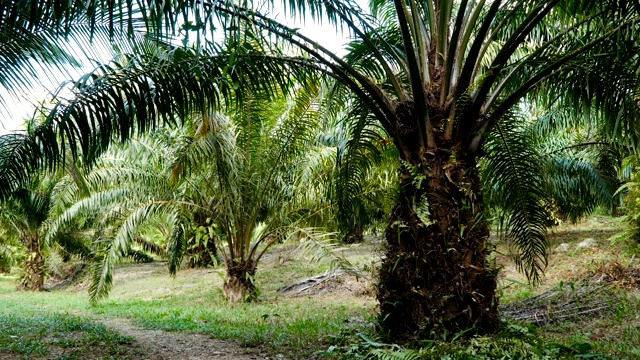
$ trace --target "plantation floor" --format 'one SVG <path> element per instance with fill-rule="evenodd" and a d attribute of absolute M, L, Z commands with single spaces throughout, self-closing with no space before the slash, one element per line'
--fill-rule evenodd
<path fill-rule="evenodd" d="M 300 252 L 295 246 L 280 246 L 264 258 L 256 280 L 262 292 L 258 303 L 231 305 L 224 300 L 221 289 L 224 273 L 222 269 L 183 269 L 174 278 L 170 277 L 165 263 L 138 264 L 126 263 L 119 266 L 114 277 L 114 285 L 109 297 L 94 306 L 89 304 L 87 293 L 89 278 L 69 287 L 41 293 L 15 292 L 15 276 L 0 276 L 0 359 L 28 358 L 35 359 L 298 359 L 315 357 L 317 351 L 325 350 L 342 329 L 371 332 L 375 305 L 371 293 L 371 281 L 349 277 L 334 278 L 311 290 L 310 294 L 287 295 L 276 292 L 279 288 L 328 270 L 330 261 L 314 262 L 309 254 Z M 376 244 L 350 246 L 347 250 L 352 262 L 360 268 L 369 268 Z M 83 331 L 86 336 L 76 341 L 66 341 Z M 54 338 L 45 335 L 53 331 L 57 334 Z"/>
<path fill-rule="evenodd" d="M 135 325 L 130 320 L 122 319 L 102 319 L 100 323 L 117 332 L 134 340 L 133 345 L 139 348 L 137 357 L 131 358 L 150 359 L 187 359 L 191 360 L 210 359 L 232 359 L 243 360 L 268 358 L 268 354 L 258 353 L 254 350 L 241 347 L 231 341 L 225 341 L 214 339 L 205 335 L 194 333 L 168 332 L 161 330 L 155 330 L 145 329 Z"/>
<path fill-rule="evenodd" d="M 125 263 L 118 267 L 110 296 L 92 307 L 87 298 L 88 280 L 64 288 L 42 293 L 15 292 L 15 277 L 0 275 L 0 359 L 272 359 L 363 358 L 370 351 L 388 348 L 374 331 L 377 309 L 373 285 L 376 265 L 381 260 L 381 240 L 371 239 L 364 243 L 344 247 L 336 252 L 350 260 L 361 272 L 361 277 L 340 276 L 323 281 L 305 291 L 282 294 L 277 289 L 328 271 L 331 261 L 314 261 L 312 254 L 301 252 L 295 244 L 281 244 L 266 255 L 259 267 L 255 281 L 261 292 L 257 303 L 232 305 L 225 303 L 221 290 L 224 274 L 223 269 L 184 269 L 171 278 L 164 263 L 139 264 Z M 599 313 L 541 325 L 531 329 L 536 335 L 531 352 L 562 354 L 562 358 L 574 358 L 583 349 L 610 359 L 640 359 L 640 260 L 633 255 L 639 250 L 609 239 L 625 227 L 619 219 L 595 217 L 576 225 L 564 225 L 554 229 L 550 237 L 552 252 L 547 270 L 538 286 L 530 286 L 508 258 L 506 249 L 498 246 L 497 261 L 503 268 L 500 277 L 501 303 L 507 305 L 517 303 L 554 288 L 580 288 L 584 282 L 603 284 L 616 293 L 614 305 Z M 483 343 L 494 350 L 500 343 L 490 339 L 475 339 L 478 345 L 453 348 L 432 346 L 430 354 L 474 351 L 474 358 L 494 359 L 496 355 L 478 356 Z M 511 357 L 513 346 L 509 345 L 501 349 Z M 530 331 L 518 325 L 511 329 Z M 577 246 L 588 238 L 588 246 Z"/>

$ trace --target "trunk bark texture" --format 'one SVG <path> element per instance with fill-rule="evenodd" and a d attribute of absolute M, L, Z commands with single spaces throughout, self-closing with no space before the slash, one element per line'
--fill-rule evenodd
<path fill-rule="evenodd" d="M 25 290 L 40 291 L 43 289 L 44 279 L 44 259 L 41 252 L 40 242 L 38 236 L 29 236 L 23 240 L 24 243 L 28 251 L 27 257 L 25 259 L 23 273 L 20 280 L 19 290 Z"/>
<path fill-rule="evenodd" d="M 475 162 L 456 158 L 460 150 L 453 146 L 425 151 L 424 155 L 416 153 L 415 142 L 411 141 L 410 145 L 399 150 L 412 156 L 405 161 L 400 171 L 400 187 L 397 203 L 393 209 L 386 231 L 387 244 L 386 255 L 381 266 L 377 295 L 381 312 L 380 325 L 392 340 L 402 342 L 423 338 L 439 337 L 445 333 L 451 334 L 472 329 L 468 334 L 493 332 L 499 324 L 496 294 L 496 270 L 487 261 L 489 229 L 483 213 L 480 181 Z"/>
<path fill-rule="evenodd" d="M 258 292 L 253 280 L 256 270 L 255 262 L 251 260 L 241 262 L 227 261 L 227 279 L 223 288 L 226 299 L 231 303 L 248 302 L 254 301 L 257 297 Z"/>

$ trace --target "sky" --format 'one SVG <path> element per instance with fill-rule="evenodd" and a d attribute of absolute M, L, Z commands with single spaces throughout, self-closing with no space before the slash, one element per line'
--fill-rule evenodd
<path fill-rule="evenodd" d="M 47 71 L 39 70 L 35 79 L 33 89 L 18 96 L 13 96 L 0 86 L 0 97 L 7 103 L 8 111 L 0 109 L 0 135 L 16 130 L 23 129 L 24 120 L 33 116 L 37 103 L 47 98 L 50 93 L 56 90 L 61 83 L 70 79 L 75 79 L 95 68 L 95 62 L 85 61 L 82 68 L 68 68 L 66 73 L 62 71 Z M 285 16 L 283 12 L 274 12 L 274 18 L 288 26 L 300 29 L 300 33 L 321 44 L 338 55 L 345 55 L 344 45 L 349 41 L 345 34 L 338 33 L 329 25 L 319 25 L 310 20 L 301 23 Z M 111 55 L 106 55 L 97 61 L 107 61 L 111 59 Z M 86 47 L 95 47 L 96 43 L 87 43 Z"/>

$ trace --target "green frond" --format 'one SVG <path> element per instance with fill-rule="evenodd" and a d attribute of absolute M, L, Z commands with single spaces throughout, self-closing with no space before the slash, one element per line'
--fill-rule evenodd
<path fill-rule="evenodd" d="M 0 167 L 2 171 L 0 174 L 0 199 L 8 196 L 21 185 L 29 181 L 34 173 L 47 166 L 52 167 L 60 159 L 60 154 L 58 149 L 54 132 L 49 128 L 41 126 L 30 133 L 18 132 L 0 135 Z"/>
<path fill-rule="evenodd" d="M 337 208 L 337 219 L 339 228 L 345 238 L 355 229 L 363 227 L 372 222 L 367 207 L 372 206 L 379 209 L 386 208 L 383 204 L 377 201 L 376 193 L 381 193 L 390 198 L 390 192 L 385 194 L 384 186 L 390 186 L 392 179 L 387 179 L 386 184 L 381 184 L 381 188 L 373 189 L 369 186 L 371 182 L 371 171 L 375 166 L 380 166 L 386 161 L 396 165 L 392 159 L 398 154 L 392 154 L 386 160 L 382 153 L 385 146 L 384 132 L 376 126 L 375 119 L 359 104 L 352 104 L 352 111 L 344 115 L 346 121 L 350 121 L 346 143 L 337 149 L 336 174 L 332 180 L 331 197 Z M 377 178 L 372 182 L 376 183 Z"/>
<path fill-rule="evenodd" d="M 113 274 L 115 270 L 115 266 L 120 258 L 117 252 L 112 250 L 111 242 L 106 242 L 100 250 L 96 257 L 94 259 L 91 270 L 91 274 L 92 280 L 89 286 L 89 299 L 92 304 L 95 304 L 99 300 L 107 297 L 113 281 Z"/>
<path fill-rule="evenodd" d="M 82 199 L 72 205 L 56 218 L 46 224 L 45 227 L 46 231 L 44 237 L 44 242 L 50 244 L 60 231 L 67 228 L 79 217 L 102 212 L 113 205 L 125 200 L 131 194 L 130 189 L 124 188 L 119 188 L 95 193 L 90 196 Z"/>
<path fill-rule="evenodd" d="M 596 164 L 580 159 L 563 158 L 559 156 L 555 156 L 550 159 L 548 176 L 549 188 L 561 215 L 567 215 L 571 221 L 576 221 L 579 217 L 592 212 L 599 206 L 609 209 L 613 209 L 615 205 L 614 200 L 614 194 L 617 188 L 618 182 L 614 179 L 599 171 Z"/>
<path fill-rule="evenodd" d="M 153 254 L 155 254 L 165 258 L 167 257 L 167 251 L 165 247 L 160 245 L 155 242 L 151 241 L 139 236 L 134 238 L 135 243 L 142 247 L 143 250 Z"/>
<path fill-rule="evenodd" d="M 235 172 L 234 167 L 235 159 L 238 155 L 236 151 L 236 132 L 233 124 L 227 116 L 216 112 L 209 112 L 199 117 L 200 123 L 194 135 L 186 135 L 180 136 L 177 140 L 176 146 L 173 151 L 171 169 L 173 178 L 177 178 L 196 170 L 213 159 L 213 163 L 223 172 Z M 232 173 L 228 176 L 233 177 Z"/>
<path fill-rule="evenodd" d="M 132 244 L 136 242 L 136 235 L 140 226 L 157 213 L 163 211 L 169 211 L 165 208 L 168 204 L 152 202 L 151 203 L 140 206 L 129 214 L 118 228 L 116 233 L 112 241 L 111 249 L 122 255 L 127 255 Z"/>
<path fill-rule="evenodd" d="M 82 260 L 92 261 L 94 255 L 93 251 L 87 242 L 82 235 L 76 232 L 72 231 L 65 231 L 67 232 L 58 233 L 53 240 L 50 240 L 50 243 L 53 243 L 60 247 L 61 249 L 69 254 L 78 255 Z"/>
<path fill-rule="evenodd" d="M 489 205 L 498 208 L 499 234 L 515 251 L 513 255 L 518 268 L 525 273 L 530 280 L 537 282 L 547 263 L 548 243 L 546 237 L 547 229 L 551 216 L 546 206 L 548 197 L 543 176 L 545 169 L 527 136 L 513 128 L 500 128 L 487 141 L 485 148 L 487 155 L 481 166 L 486 200 Z"/>
<path fill-rule="evenodd" d="M 173 218 L 171 232 L 168 243 L 169 271 L 171 275 L 175 275 L 179 269 L 187 247 L 183 223 L 183 219 L 176 214 Z"/>

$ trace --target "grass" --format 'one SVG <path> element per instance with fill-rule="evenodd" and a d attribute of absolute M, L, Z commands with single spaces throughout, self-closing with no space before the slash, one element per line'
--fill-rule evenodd
<path fill-rule="evenodd" d="M 127 346 L 133 342 L 131 338 L 119 334 L 101 325 L 75 316 L 56 314 L 44 316 L 40 315 L 29 317 L 24 314 L 2 314 L 0 318 L 0 353 L 9 352 L 25 358 L 30 358 L 36 356 L 43 356 L 54 359 L 84 359 L 89 353 L 93 359 L 123 359 L 133 355 Z"/>
<path fill-rule="evenodd" d="M 117 269 L 113 289 L 108 299 L 91 306 L 88 301 L 85 284 L 59 291 L 36 293 L 15 292 L 15 279 L 11 277 L 0 277 L 0 306 L 4 313 L 14 316 L 38 316 L 45 318 L 67 313 L 79 315 L 88 320 L 98 320 L 103 317 L 129 319 L 146 328 L 203 333 L 218 339 L 229 340 L 245 347 L 255 347 L 272 354 L 280 354 L 290 358 L 305 358 L 330 346 L 331 335 L 338 333 L 345 328 L 356 328 L 361 332 L 373 333 L 371 322 L 375 313 L 375 302 L 369 295 L 355 296 L 349 291 L 341 291 L 323 296 L 286 297 L 276 293 L 278 288 L 309 276 L 316 275 L 328 269 L 328 263 L 313 263 L 310 268 L 309 258 L 302 257 L 290 248 L 282 247 L 266 258 L 258 272 L 256 280 L 261 292 L 260 301 L 249 304 L 228 305 L 222 294 L 223 273 L 218 269 L 183 269 L 174 278 L 169 277 L 166 267 L 161 264 L 123 264 Z M 370 261 L 372 247 L 354 246 L 352 259 L 355 263 Z M 361 283 L 355 287 L 365 286 Z"/>
<path fill-rule="evenodd" d="M 219 269 L 183 269 L 172 279 L 162 264 L 123 264 L 117 269 L 111 296 L 94 307 L 89 304 L 86 292 L 87 283 L 52 292 L 34 293 L 16 293 L 14 277 L 0 277 L 0 328 L 15 328 L 15 334 L 0 330 L 0 360 L 6 352 L 30 358 L 81 358 L 92 351 L 95 344 L 101 344 L 103 358 L 136 358 L 129 346 L 130 339 L 104 329 L 98 322 L 104 318 L 126 318 L 145 328 L 181 332 L 197 332 L 276 356 L 293 359 L 315 357 L 351 359 L 405 357 L 467 359 L 518 358 L 609 358 L 640 359 L 640 302 L 637 288 L 616 288 L 620 301 L 614 308 L 601 314 L 537 327 L 508 322 L 500 334 L 453 342 L 433 341 L 413 344 L 414 352 L 398 352 L 398 346 L 385 344 L 376 334 L 374 325 L 377 308 L 370 281 L 346 280 L 332 292 L 310 296 L 288 297 L 276 292 L 280 287 L 327 270 L 328 262 L 315 263 L 289 246 L 280 245 L 267 255 L 260 266 L 255 279 L 261 291 L 258 303 L 231 305 L 225 302 L 221 290 L 224 272 Z M 568 251 L 551 253 L 547 272 L 538 286 L 531 286 L 502 255 L 497 260 L 504 265 L 500 280 L 501 302 L 505 304 L 524 300 L 560 284 L 592 280 L 592 274 L 604 263 L 630 264 L 631 255 L 623 243 L 611 245 L 608 239 L 623 227 L 619 219 L 599 217 L 574 225 L 561 225 L 550 236 L 551 250 L 563 242 L 571 245 Z M 345 247 L 344 255 L 361 268 L 372 269 L 379 258 L 380 246 L 369 243 Z M 588 237 L 596 239 L 598 246 L 590 249 L 576 249 L 576 244 Z"/>
<path fill-rule="evenodd" d="M 528 285 L 523 275 L 516 272 L 514 267 L 504 259 L 500 260 L 505 266 L 501 274 L 500 288 L 501 302 L 506 304 L 523 300 L 562 284 L 579 284 L 590 281 L 595 282 L 600 281 L 592 275 L 606 264 L 618 263 L 624 266 L 634 265 L 633 254 L 629 252 L 629 246 L 624 242 L 615 242 L 610 239 L 625 230 L 625 225 L 621 218 L 614 218 L 603 216 L 596 216 L 576 224 L 564 224 L 553 229 L 549 237 L 551 253 L 545 275 L 537 286 Z M 619 284 L 610 284 L 620 302 L 610 310 L 596 316 L 586 316 L 582 318 L 542 326 L 537 330 L 541 338 L 550 343 L 575 344 L 589 343 L 592 347 L 591 353 L 605 354 L 608 359 L 640 359 L 640 291 L 637 287 L 625 288 Z M 594 248 L 577 249 L 576 245 L 587 238 L 594 238 L 598 245 Z M 567 252 L 554 251 L 562 242 L 571 245 Z"/>

